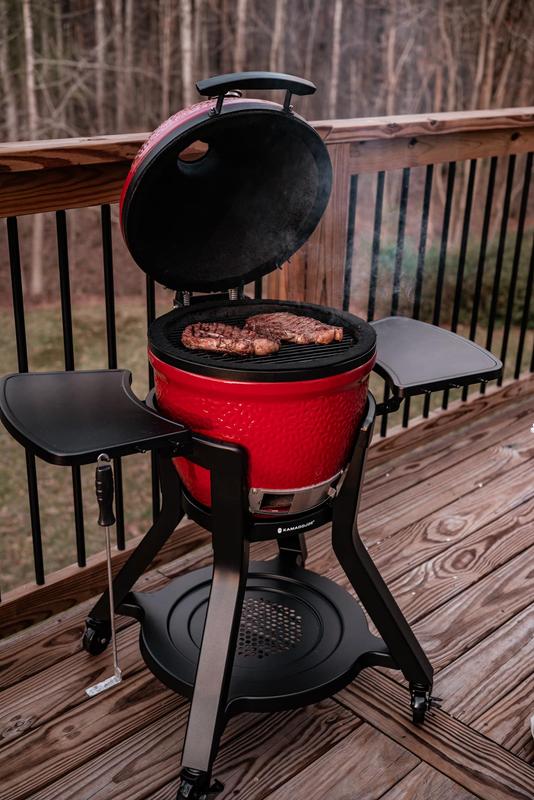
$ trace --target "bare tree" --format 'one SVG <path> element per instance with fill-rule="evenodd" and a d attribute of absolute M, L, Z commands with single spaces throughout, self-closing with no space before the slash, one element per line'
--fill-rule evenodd
<path fill-rule="evenodd" d="M 271 71 L 283 71 L 284 67 L 284 51 L 283 47 L 285 28 L 286 4 L 286 0 L 276 0 L 275 7 L 274 20 L 269 59 L 269 67 Z"/>
<path fill-rule="evenodd" d="M 247 10 L 247 4 L 248 0 L 236 0 L 236 27 L 234 51 L 234 70 L 237 72 L 243 71 L 245 65 L 246 53 Z"/>
<path fill-rule="evenodd" d="M 98 130 L 99 133 L 105 133 L 105 30 L 104 7 L 104 0 L 95 0 L 95 35 L 96 67 L 95 77 L 96 79 L 96 115 Z"/>
<path fill-rule="evenodd" d="M 193 25 L 191 0 L 180 0 L 180 37 L 181 59 L 182 98 L 184 105 L 191 105 L 193 101 L 193 52 L 192 48 L 193 34 Z"/>
<path fill-rule="evenodd" d="M 9 55 L 8 22 L 8 12 L 5 0 L 2 0 L 0 7 L 0 29 L 4 32 L 0 37 L 0 74 L 2 83 L 3 97 L 3 104 L 5 123 L 5 128 L 8 139 L 12 141 L 16 140 L 18 136 L 18 127 L 17 108 L 15 90 L 13 83 Z"/>
<path fill-rule="evenodd" d="M 169 118 L 170 110 L 171 73 L 172 41 L 172 24 L 174 15 L 172 9 L 170 0 L 160 0 L 159 7 L 160 39 L 161 65 L 161 115 L 163 119 Z"/>
<path fill-rule="evenodd" d="M 341 52 L 341 25 L 343 13 L 343 0 L 335 0 L 333 20 L 333 30 L 331 60 L 331 70 L 329 100 L 329 117 L 334 119 L 336 112 L 338 95 L 340 62 Z"/>
<path fill-rule="evenodd" d="M 36 88 L 33 21 L 30 0 L 23 0 L 22 10 L 23 14 L 24 43 L 25 47 L 25 71 L 27 118 L 27 134 L 29 139 L 36 139 L 38 130 L 38 116 Z M 43 291 L 43 265 L 42 250 L 44 227 L 44 218 L 42 214 L 34 215 L 33 223 L 31 255 L 31 271 L 30 292 L 33 297 L 39 297 Z"/>

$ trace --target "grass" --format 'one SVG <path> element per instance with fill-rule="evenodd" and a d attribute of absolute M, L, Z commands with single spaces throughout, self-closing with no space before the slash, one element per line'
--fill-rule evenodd
<path fill-rule="evenodd" d="M 33 561 L 24 451 L 0 425 L 0 445 L 3 455 L 0 464 L 1 587 L 3 592 L 33 579 Z M 71 470 L 50 465 L 38 459 L 37 463 L 45 568 L 48 573 L 75 562 L 76 557 L 72 500 Z M 134 376 L 133 389 L 139 397 L 144 397 L 148 388 L 146 349 L 145 306 L 141 299 L 119 298 L 116 315 L 119 366 L 130 369 Z M 30 370 L 63 369 L 63 350 L 60 311 L 56 306 L 33 308 L 26 314 Z M 73 305 L 73 318 L 76 367 L 80 369 L 101 368 L 107 365 L 104 309 L 101 302 Z M 123 460 L 126 538 L 142 534 L 149 525 L 151 517 L 151 491 L 149 457 L 140 454 Z M 97 510 L 94 495 L 94 466 L 82 467 L 83 497 L 87 555 L 103 549 L 103 532 L 96 524 Z M 0 374 L 17 371 L 14 331 L 11 311 L 0 309 Z M 506 375 L 511 375 L 518 336 L 518 329 L 512 329 Z M 382 399 L 383 384 L 376 376 L 372 376 L 372 388 L 378 400 Z M 525 352 L 524 366 L 532 350 L 533 331 L 529 331 Z M 422 404 L 420 398 L 414 398 L 411 407 L 412 417 L 420 413 Z M 496 329 L 493 350 L 499 354 L 502 329 Z M 390 417 L 390 427 L 401 422 L 402 409 Z M 432 408 L 438 408 L 443 395 L 437 392 L 432 399 Z M 485 331 L 479 330 L 479 342 L 484 343 Z M 450 393 L 451 401 L 461 394 L 457 390 Z M 466 334 L 466 328 L 460 328 L 459 333 Z"/>
<path fill-rule="evenodd" d="M 0 427 L 0 446 L 3 456 L 0 463 L 1 588 L 3 592 L 33 579 L 33 560 L 24 450 Z M 47 574 L 76 561 L 71 470 L 47 464 L 37 458 L 37 467 L 45 568 Z M 144 397 L 148 388 L 146 349 L 146 320 L 144 302 L 120 299 L 117 309 L 117 325 L 119 366 L 130 369 L 134 376 L 133 389 L 140 397 Z M 62 329 L 59 309 L 55 307 L 31 309 L 26 315 L 29 364 L 31 371 L 63 369 Z M 126 537 L 133 537 L 145 531 L 151 519 L 151 493 L 149 456 L 139 455 L 123 460 Z M 73 318 L 76 367 L 80 369 L 102 368 L 107 365 L 104 310 L 100 304 L 73 306 Z M 83 498 L 87 555 L 100 551 L 104 546 L 102 529 L 96 525 L 97 511 L 94 493 L 94 466 L 82 467 Z M 0 313 L 0 374 L 17 371 L 15 340 L 11 311 L 2 309 Z"/>

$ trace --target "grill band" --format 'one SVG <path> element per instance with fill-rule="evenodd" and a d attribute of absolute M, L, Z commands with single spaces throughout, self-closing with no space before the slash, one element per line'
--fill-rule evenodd
<path fill-rule="evenodd" d="M 253 488 L 249 490 L 249 508 L 252 513 L 270 516 L 296 514 L 315 508 L 336 494 L 336 486 L 344 471 L 339 471 L 336 475 L 324 482 L 296 489 L 286 489 L 282 490 Z"/>

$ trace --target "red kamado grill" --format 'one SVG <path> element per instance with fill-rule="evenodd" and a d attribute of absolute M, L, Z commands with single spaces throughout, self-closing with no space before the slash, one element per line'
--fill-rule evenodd
<path fill-rule="evenodd" d="M 486 350 L 444 329 L 397 316 L 370 324 L 346 312 L 311 304 L 246 298 L 245 287 L 285 263 L 315 229 L 328 203 L 332 176 L 328 152 L 317 132 L 292 110 L 291 97 L 316 91 L 308 80 L 272 73 L 241 73 L 213 78 L 196 84 L 200 94 L 213 98 L 176 114 L 148 139 L 133 163 L 121 197 L 121 224 L 126 243 L 137 264 L 157 282 L 175 291 L 175 309 L 154 321 L 149 330 L 149 356 L 156 386 L 143 403 L 130 391 L 131 374 L 125 370 L 16 374 L 3 378 L 0 395 L 0 415 L 7 428 L 29 451 L 53 463 L 72 466 L 97 461 L 97 493 L 101 526 L 113 525 L 111 459 L 148 449 L 156 454 L 163 503 L 158 518 L 113 580 L 113 604 L 108 590 L 88 616 L 82 645 L 90 655 L 102 652 L 113 638 L 113 609 L 139 620 L 141 653 L 152 672 L 169 687 L 192 699 L 177 798 L 204 799 L 223 788 L 210 777 L 228 715 L 245 710 L 280 710 L 318 701 L 344 687 L 364 666 L 377 665 L 401 670 L 408 683 L 413 721 L 421 724 L 432 705 L 432 668 L 358 535 L 357 514 L 366 455 L 376 415 L 397 407 L 406 396 L 497 378 L 503 365 Z M 338 339 L 326 344 L 283 343 L 269 355 L 248 355 L 188 349 L 182 342 L 183 331 L 193 323 L 223 323 L 242 328 L 253 315 L 287 312 L 340 328 Z M 153 594 L 131 592 L 132 587 L 186 514 L 212 533 L 214 566 L 181 576 Z M 333 550 L 380 636 L 371 635 L 359 604 L 342 587 L 306 569 L 305 533 L 331 522 Z M 267 539 L 278 542 L 278 556 L 271 561 L 249 563 L 249 542 Z M 368 376 L 374 368 L 387 382 L 390 400 L 378 407 L 368 389 Z M 284 105 L 234 95 L 244 90 L 284 89 Z M 98 691 L 121 681 L 118 671 L 112 681 L 99 684 Z"/>

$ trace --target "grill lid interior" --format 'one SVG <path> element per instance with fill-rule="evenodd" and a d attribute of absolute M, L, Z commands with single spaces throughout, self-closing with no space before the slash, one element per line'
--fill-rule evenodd
<path fill-rule="evenodd" d="M 161 284 L 175 290 L 212 291 L 237 287 L 265 275 L 282 264 L 309 238 L 325 210 L 331 190 L 332 170 L 328 152 L 318 133 L 300 117 L 283 111 L 276 103 L 233 99 L 226 101 L 219 115 L 209 114 L 216 101 L 202 104 L 182 113 L 166 135 L 137 159 L 126 185 L 122 205 L 122 228 L 129 250 L 139 267 Z M 197 160 L 187 161 L 184 151 L 199 141 L 208 149 Z"/>

